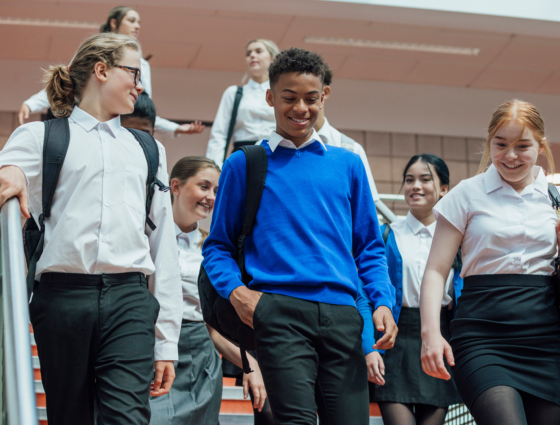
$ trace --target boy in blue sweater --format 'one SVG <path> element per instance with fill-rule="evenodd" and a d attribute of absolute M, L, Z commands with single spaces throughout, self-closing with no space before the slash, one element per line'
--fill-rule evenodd
<path fill-rule="evenodd" d="M 323 104 L 324 61 L 315 53 L 293 48 L 279 54 L 269 69 L 271 89 L 266 94 L 268 104 L 274 108 L 277 128 L 263 143 L 268 157 L 268 169 L 265 186 L 252 234 L 246 241 L 245 263 L 248 272 L 253 278 L 248 287 L 242 283 L 240 271 L 234 259 L 237 238 L 241 231 L 246 197 L 246 160 L 243 152 L 234 153 L 224 164 L 215 205 L 211 231 L 203 247 L 204 267 L 219 294 L 230 301 L 243 321 L 254 328 L 259 360 L 276 423 L 316 425 L 318 412 L 321 422 L 333 425 L 367 425 L 369 421 L 367 373 L 361 342 L 362 319 L 355 306 L 355 300 L 361 284 L 375 310 L 372 321 L 384 334 L 374 348 L 392 348 L 397 331 L 391 312 L 394 298 L 393 287 L 389 281 L 383 243 L 365 170 L 359 156 L 345 149 L 324 145 L 313 128 Z"/>

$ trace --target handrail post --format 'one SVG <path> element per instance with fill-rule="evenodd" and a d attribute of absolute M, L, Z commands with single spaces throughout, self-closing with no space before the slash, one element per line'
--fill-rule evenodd
<path fill-rule="evenodd" d="M 0 212 L 1 249 L 4 326 L 4 346 L 7 413 L 9 425 L 37 425 L 38 423 L 32 364 L 28 309 L 28 302 L 20 209 L 18 198 L 12 198 L 5 203 Z"/>

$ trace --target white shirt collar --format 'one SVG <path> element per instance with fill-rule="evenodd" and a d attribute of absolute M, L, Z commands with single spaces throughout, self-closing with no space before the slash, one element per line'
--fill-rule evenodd
<path fill-rule="evenodd" d="M 312 133 L 309 139 L 303 144 L 298 148 L 297 148 L 293 142 L 284 138 L 274 131 L 271 133 L 268 139 L 269 147 L 273 153 L 279 145 L 282 144 L 282 146 L 294 149 L 300 149 L 309 145 L 317 141 L 325 151 L 327 150 L 325 145 L 314 129 L 312 129 Z"/>
<path fill-rule="evenodd" d="M 120 121 L 120 115 L 106 122 L 102 123 L 98 120 L 86 112 L 81 109 L 77 106 L 75 106 L 71 115 L 70 118 L 83 128 L 87 132 L 89 132 L 101 123 L 106 125 L 115 139 L 121 128 Z"/>
<path fill-rule="evenodd" d="M 413 214 L 409 211 L 405 219 L 406 223 L 416 236 L 421 230 L 425 229 L 431 234 L 432 238 L 435 230 L 436 222 L 426 226 L 413 216 Z"/>
<path fill-rule="evenodd" d="M 252 79 L 248 79 L 250 80 L 246 83 L 247 88 L 254 89 L 256 89 L 265 91 L 270 88 L 270 84 L 269 80 L 266 81 L 262 83 L 258 83 Z"/>
<path fill-rule="evenodd" d="M 319 131 L 318 134 L 321 138 L 325 140 L 325 143 L 331 145 L 335 145 L 336 143 L 335 136 L 334 138 L 333 132 L 333 128 L 328 121 L 326 117 L 325 116 L 323 125 Z"/>
<path fill-rule="evenodd" d="M 196 241 L 200 232 L 199 231 L 199 226 L 197 222 L 194 230 L 186 233 L 181 231 L 181 230 L 175 222 L 174 224 L 175 228 L 175 232 L 177 241 L 181 239 L 187 242 L 188 246 L 192 246 Z"/>
<path fill-rule="evenodd" d="M 484 174 L 484 180 L 487 194 L 505 186 L 503 185 L 506 184 L 493 163 Z M 532 185 L 534 190 L 536 190 L 544 195 L 548 197 L 548 183 L 541 166 L 534 166 L 532 171 L 536 181 Z"/>

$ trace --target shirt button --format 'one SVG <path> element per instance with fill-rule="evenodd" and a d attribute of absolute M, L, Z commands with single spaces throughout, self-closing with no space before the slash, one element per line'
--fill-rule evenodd
<path fill-rule="evenodd" d="M 521 242 L 520 244 L 521 246 L 525 246 L 524 242 Z"/>
<path fill-rule="evenodd" d="M 109 207 L 110 203 L 108 202 L 106 202 L 104 203 L 105 207 Z"/>
<path fill-rule="evenodd" d="M 102 237 L 102 242 L 106 242 L 108 240 L 104 237 Z"/>
<path fill-rule="evenodd" d="M 517 202 L 519 203 L 523 203 L 523 199 L 519 198 L 518 198 Z"/>

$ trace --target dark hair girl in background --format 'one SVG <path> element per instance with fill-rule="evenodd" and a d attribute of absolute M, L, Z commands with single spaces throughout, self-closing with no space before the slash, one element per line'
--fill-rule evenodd
<path fill-rule="evenodd" d="M 378 402 L 385 425 L 443 425 L 449 405 L 462 402 L 453 381 L 438 380 L 423 373 L 420 359 L 421 345 L 419 301 L 420 297 L 420 286 L 430 250 L 436 224 L 432 208 L 449 191 L 449 170 L 444 161 L 435 155 L 423 154 L 411 157 L 403 172 L 403 187 L 405 200 L 410 209 L 405 220 L 394 222 L 387 229 L 388 223 L 380 228 L 386 239 L 386 253 L 390 278 L 396 290 L 396 303 L 393 312 L 400 328 L 394 348 L 382 355 L 371 347 L 375 343 L 371 307 L 363 295 L 359 297 L 357 304 L 364 319 L 363 346 L 368 367 L 368 379 L 376 385 L 370 384 L 370 401 Z M 444 295 L 440 308 L 440 328 L 443 336 L 449 338 L 449 327 L 448 318 L 454 302 L 454 296 L 459 294 L 462 283 L 459 274 L 460 270 L 451 270 L 446 279 Z"/>

